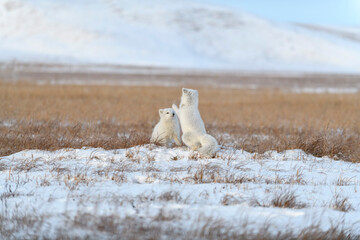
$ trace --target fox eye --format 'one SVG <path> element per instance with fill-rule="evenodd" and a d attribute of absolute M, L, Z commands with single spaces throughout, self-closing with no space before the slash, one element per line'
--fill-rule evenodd
<path fill-rule="evenodd" d="M 166 113 L 169 114 L 169 112 Z"/>

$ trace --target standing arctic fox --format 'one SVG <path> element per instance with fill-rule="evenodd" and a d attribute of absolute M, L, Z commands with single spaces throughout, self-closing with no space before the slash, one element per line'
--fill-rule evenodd
<path fill-rule="evenodd" d="M 208 134 L 206 132 L 205 126 L 198 109 L 198 91 L 196 90 L 183 88 L 181 100 L 179 109 L 174 103 L 172 106 L 179 118 L 181 127 L 183 133 L 182 137 L 182 141 L 189 147 L 194 150 L 196 150 L 206 157 L 213 157 L 219 149 L 218 143 L 215 138 Z"/>
<path fill-rule="evenodd" d="M 181 145 L 180 134 L 180 127 L 178 118 L 175 112 L 172 108 L 168 108 L 164 109 L 159 109 L 160 120 L 155 127 L 152 134 L 150 142 L 153 143 L 158 143 L 162 145 L 171 146 L 174 142 L 179 146 Z"/>

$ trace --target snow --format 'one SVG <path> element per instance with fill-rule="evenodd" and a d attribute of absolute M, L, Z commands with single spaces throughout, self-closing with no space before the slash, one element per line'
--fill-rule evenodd
<path fill-rule="evenodd" d="M 0 158 L 0 194 L 1 198 L 0 213 L 5 220 L 15 216 L 44 216 L 43 223 L 39 229 L 23 227 L 14 233 L 16 238 L 22 238 L 33 235 L 48 237 L 54 237 L 59 227 L 63 227 L 70 236 L 83 236 L 90 230 L 83 226 L 71 224 L 71 220 L 75 221 L 79 214 L 92 214 L 98 217 L 114 215 L 122 219 L 135 219 L 150 223 L 159 215 L 173 219 L 162 223 L 186 232 L 206 226 L 213 220 L 219 221 L 234 231 L 258 231 L 260 227 L 269 224 L 272 233 L 290 231 L 298 233 L 303 229 L 316 225 L 325 230 L 338 225 L 354 234 L 360 234 L 360 164 L 334 160 L 327 157 L 320 158 L 309 155 L 300 150 L 289 150 L 282 152 L 269 151 L 263 154 L 252 153 L 225 147 L 212 159 L 198 158 L 197 154 L 183 147 L 173 148 L 166 148 L 153 145 L 145 145 L 126 149 L 107 150 L 91 148 L 73 149 L 63 149 L 55 151 L 27 150 Z M 273 198 L 291 193 L 296 199 L 296 206 L 287 208 L 277 208 L 272 203 Z M 340 211 L 335 208 L 336 199 L 345 200 L 347 211 Z M 9 220 L 5 225 L 9 228 L 17 224 Z M 244 228 L 239 227 L 239 223 L 246 223 Z"/>
<path fill-rule="evenodd" d="M 0 0 L 0 60 L 84 63 L 104 63 L 147 66 L 158 66 L 188 68 L 258 70 L 284 70 L 291 71 L 360 72 L 360 42 L 335 34 L 325 34 L 321 31 L 311 30 L 292 24 L 282 24 L 266 20 L 241 11 L 237 7 L 223 6 L 215 2 L 195 1 L 161 0 L 150 1 L 126 0 L 119 1 L 105 0 L 86 1 L 82 0 L 72 1 L 56 1 L 42 0 L 16 1 Z M 358 33 L 359 29 L 350 29 Z"/>

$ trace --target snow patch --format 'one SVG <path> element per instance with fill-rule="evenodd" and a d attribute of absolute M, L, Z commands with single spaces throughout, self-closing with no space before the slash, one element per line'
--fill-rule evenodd
<path fill-rule="evenodd" d="M 151 222 L 157 216 L 174 216 L 173 220 L 165 222 L 170 226 L 180 228 L 185 232 L 208 223 L 209 219 L 220 219 L 227 227 L 231 226 L 232 231 L 244 231 L 236 223 L 248 221 L 247 228 L 255 230 L 269 222 L 271 232 L 292 230 L 298 233 L 303 229 L 319 223 L 321 229 L 326 230 L 338 223 L 354 234 L 360 234 L 360 200 L 359 196 L 360 176 L 359 164 L 333 160 L 327 157 L 319 158 L 305 153 L 301 150 L 289 150 L 282 152 L 269 151 L 263 154 L 251 153 L 230 148 L 222 148 L 215 159 L 195 159 L 193 153 L 182 147 L 169 149 L 152 145 L 146 145 L 125 149 L 107 150 L 91 148 L 73 149 L 64 149 L 55 151 L 27 150 L 0 158 L 0 193 L 3 202 L 0 206 L 0 214 L 7 219 L 21 214 L 37 216 L 47 216 L 43 220 L 47 228 L 35 231 L 36 236 L 47 236 L 51 238 L 58 226 L 65 226 L 70 236 L 75 236 L 82 231 L 87 231 L 85 227 L 65 225 L 80 212 L 90 215 L 103 216 L 114 214 L 122 219 L 128 218 Z M 274 207 L 273 199 L 284 194 L 293 194 L 295 207 L 286 208 Z M 344 199 L 349 208 L 344 213 L 335 207 L 335 198 Z M 24 228 L 16 232 L 16 237 L 22 238 L 35 229 Z"/>

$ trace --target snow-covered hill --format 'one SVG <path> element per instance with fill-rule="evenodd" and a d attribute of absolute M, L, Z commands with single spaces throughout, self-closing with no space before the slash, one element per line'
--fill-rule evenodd
<path fill-rule="evenodd" d="M 338 71 L 360 71 L 360 42 L 335 33 L 290 24 L 274 23 L 231 8 L 208 3 L 204 1 L 158 0 L 150 1 L 129 0 L 59 1 L 39 0 L 19 1 L 0 0 L 0 61 L 57 61 L 75 63 L 108 63 L 132 65 L 144 65 L 178 67 L 256 70 L 260 69 L 275 70 Z"/>

